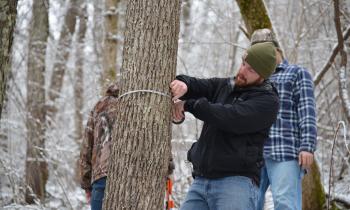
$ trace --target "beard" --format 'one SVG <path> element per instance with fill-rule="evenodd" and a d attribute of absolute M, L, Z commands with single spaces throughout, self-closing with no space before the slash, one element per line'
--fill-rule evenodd
<path fill-rule="evenodd" d="M 234 79 L 235 81 L 235 86 L 240 87 L 245 87 L 247 84 L 247 79 L 242 75 L 238 73 Z"/>
<path fill-rule="evenodd" d="M 235 86 L 240 87 L 247 87 L 256 86 L 262 83 L 261 77 L 260 77 L 253 81 L 248 83 L 247 79 L 241 74 L 239 72 L 234 79 L 235 83 Z"/>

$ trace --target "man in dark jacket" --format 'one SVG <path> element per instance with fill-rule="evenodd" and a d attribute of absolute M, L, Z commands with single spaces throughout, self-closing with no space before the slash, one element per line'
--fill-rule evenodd
<path fill-rule="evenodd" d="M 194 181 L 180 210 L 192 210 L 196 209 L 205 210 L 256 210 L 260 170 L 263 164 L 263 144 L 268 137 L 269 129 L 276 119 L 279 103 L 277 92 L 267 79 L 273 72 L 276 66 L 276 49 L 272 43 L 261 43 L 253 46 L 248 49 L 244 57 L 238 73 L 234 78 L 223 78 L 199 79 L 183 75 L 177 76 L 170 86 L 174 101 L 173 116 L 175 121 L 180 121 L 184 116 L 184 111 L 190 112 L 204 123 L 199 140 L 193 144 L 188 153 L 188 159 L 193 165 L 193 171 Z"/>

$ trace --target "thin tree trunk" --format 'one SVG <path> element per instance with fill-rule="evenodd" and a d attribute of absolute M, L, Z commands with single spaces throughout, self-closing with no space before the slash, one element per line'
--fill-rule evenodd
<path fill-rule="evenodd" d="M 254 31 L 254 30 L 264 28 L 268 28 L 272 29 L 273 28 L 264 3 L 263 0 L 236 0 L 240 8 L 241 13 L 246 26 L 249 38 Z M 309 174 L 304 179 L 308 180 L 303 182 L 303 209 L 309 210 L 308 206 L 323 206 L 325 202 L 325 194 L 322 187 L 320 190 L 319 186 L 323 186 L 322 185 L 321 179 L 317 178 L 320 173 L 316 161 L 311 169 Z M 318 193 L 313 193 L 312 189 L 319 189 Z M 315 176 L 310 176 L 310 174 L 314 175 Z"/>
<path fill-rule="evenodd" d="M 103 69 L 101 77 L 102 92 L 104 92 L 107 87 L 110 83 L 116 79 L 117 66 L 116 62 L 117 60 L 118 36 L 118 21 L 119 13 L 118 4 L 121 0 L 106 0 L 105 4 L 104 23 L 105 29 L 104 42 L 102 48 Z"/>
<path fill-rule="evenodd" d="M 66 67 L 66 63 L 68 60 L 70 52 L 70 47 L 74 31 L 75 30 L 76 20 L 79 14 L 79 0 L 71 0 L 70 3 L 69 8 L 64 19 L 64 23 L 62 27 L 58 44 L 58 47 L 54 61 L 53 72 L 51 76 L 51 81 L 49 89 L 49 100 L 47 114 L 49 118 L 49 122 L 54 121 L 57 111 L 57 107 L 55 106 L 55 102 L 60 95 L 61 91 Z"/>
<path fill-rule="evenodd" d="M 344 113 L 348 122 L 350 122 L 350 97 L 349 92 L 347 86 L 346 70 L 347 60 L 347 54 L 345 50 L 344 43 L 344 38 L 342 34 L 342 30 L 340 18 L 340 15 L 339 0 L 334 0 L 334 7 L 335 19 L 334 17 L 336 32 L 337 30 L 337 35 L 339 48 L 339 52 L 341 59 L 340 63 L 340 67 L 337 71 L 338 77 L 339 94 L 342 102 L 342 107 L 344 111 Z"/>
<path fill-rule="evenodd" d="M 86 19 L 87 17 L 85 16 L 86 12 L 86 5 L 82 5 L 81 12 L 80 10 L 79 17 L 79 24 L 78 37 L 76 55 L 76 65 L 75 80 L 74 87 L 75 109 L 75 133 L 74 138 L 78 145 L 80 145 L 82 140 L 83 128 L 83 117 L 82 113 L 83 105 L 83 80 L 84 74 L 83 70 L 84 58 L 84 47 L 86 28 Z"/>
<path fill-rule="evenodd" d="M 83 81 L 84 73 L 83 69 L 84 57 L 84 48 L 86 28 L 86 15 L 85 17 L 86 11 L 86 4 L 83 4 L 79 16 L 79 24 L 78 37 L 76 55 L 76 66 L 75 79 L 74 88 L 75 110 L 75 118 L 74 116 L 75 124 L 75 133 L 74 138 L 76 143 L 80 146 L 82 142 L 83 134 L 83 114 L 82 114 L 84 98 L 83 97 Z M 76 159 L 75 179 L 78 183 L 79 179 L 79 160 L 78 153 Z"/>
<path fill-rule="evenodd" d="M 171 112 L 171 99 L 155 92 L 128 92 L 136 90 L 151 90 L 169 94 L 169 84 L 174 78 L 176 70 L 176 62 L 179 28 L 180 4 L 179 0 L 129 0 L 127 6 L 125 40 L 123 55 L 121 95 L 117 108 L 116 124 L 114 125 L 112 137 L 113 143 L 103 210 L 128 209 L 137 209 L 158 210 L 163 208 L 166 176 L 170 150 L 171 130 L 170 116 Z"/>
<path fill-rule="evenodd" d="M 17 0 L 0 0 L 0 58 L 0 118 L 1 120 L 1 115 L 6 95 L 7 83 L 8 77 L 10 73 L 11 69 L 10 64 L 10 56 L 13 38 L 13 33 L 16 21 L 17 11 Z"/>
<path fill-rule="evenodd" d="M 182 21 L 180 21 L 184 24 L 180 27 L 183 27 L 183 34 L 181 35 L 182 37 L 183 38 L 187 36 L 188 36 L 191 18 L 191 7 L 192 1 L 190 0 L 182 0 L 182 12 L 181 10 Z"/>
<path fill-rule="evenodd" d="M 29 48 L 29 54 L 27 80 L 27 118 L 26 122 L 27 132 L 27 143 L 26 166 L 26 184 L 27 186 L 25 199 L 27 203 L 34 203 L 35 198 L 39 199 L 43 201 L 45 197 L 45 187 L 48 176 L 47 164 L 43 155 L 45 146 L 45 119 L 46 115 L 45 108 L 45 79 L 44 75 L 45 71 L 45 57 L 47 40 L 49 32 L 48 23 L 48 2 L 45 0 L 36 0 L 33 4 L 33 19 L 30 33 Z"/>

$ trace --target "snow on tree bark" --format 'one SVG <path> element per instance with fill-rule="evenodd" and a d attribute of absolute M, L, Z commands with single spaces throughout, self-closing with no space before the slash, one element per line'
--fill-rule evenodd
<path fill-rule="evenodd" d="M 49 34 L 48 17 L 48 2 L 44 0 L 40 1 L 34 1 L 33 6 L 33 15 L 32 26 L 30 31 L 29 50 L 28 68 L 27 77 L 27 120 L 26 118 L 27 138 L 26 169 L 25 168 L 26 192 L 25 199 L 27 203 L 34 203 L 36 199 L 44 200 L 45 196 L 45 187 L 48 177 L 47 163 L 44 156 L 45 140 L 45 119 L 46 115 L 45 106 L 45 59 L 47 40 Z"/>

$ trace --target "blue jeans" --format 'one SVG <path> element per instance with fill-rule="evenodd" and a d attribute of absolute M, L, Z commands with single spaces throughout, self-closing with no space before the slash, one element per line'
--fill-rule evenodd
<path fill-rule="evenodd" d="M 180 210 L 255 210 L 257 202 L 258 197 L 258 188 L 253 182 L 250 178 L 241 176 L 232 176 L 223 178 L 215 179 L 208 179 L 201 177 L 196 177 L 187 194 L 186 198 L 184 202 L 181 206 Z"/>
<path fill-rule="evenodd" d="M 261 170 L 261 175 L 258 206 L 257 210 L 263 210 L 264 206 L 265 194 L 270 184 L 271 187 L 272 194 L 274 205 L 274 210 L 302 210 L 302 179 L 304 172 L 299 165 L 297 160 L 285 161 L 276 161 L 271 159 L 265 158 L 265 166 Z"/>
<path fill-rule="evenodd" d="M 91 210 L 100 210 L 102 209 L 102 205 L 104 194 L 104 192 L 106 184 L 106 177 L 103 177 L 93 182 L 92 186 L 91 201 Z"/>

